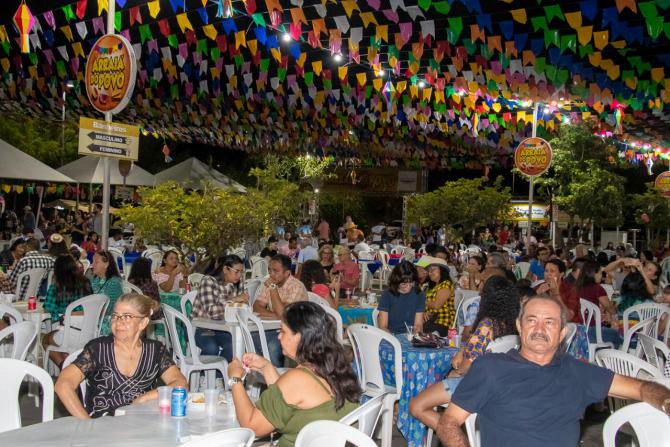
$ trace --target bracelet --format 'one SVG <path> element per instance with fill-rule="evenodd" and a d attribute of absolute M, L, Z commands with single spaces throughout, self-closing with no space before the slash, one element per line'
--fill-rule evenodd
<path fill-rule="evenodd" d="M 661 409 L 664 413 L 668 414 L 669 409 L 667 407 L 668 404 L 670 404 L 670 398 L 666 398 L 662 403 L 661 405 Z"/>

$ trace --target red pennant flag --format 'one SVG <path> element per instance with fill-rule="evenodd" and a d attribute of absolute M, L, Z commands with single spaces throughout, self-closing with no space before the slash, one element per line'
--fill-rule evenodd
<path fill-rule="evenodd" d="M 167 38 L 170 34 L 170 27 L 169 23 L 167 19 L 163 19 L 158 22 L 160 31 L 163 36 Z"/>
<path fill-rule="evenodd" d="M 86 11 L 87 5 L 87 1 L 89 0 L 78 0 L 76 6 L 76 14 L 79 19 L 83 19 L 84 16 Z"/>

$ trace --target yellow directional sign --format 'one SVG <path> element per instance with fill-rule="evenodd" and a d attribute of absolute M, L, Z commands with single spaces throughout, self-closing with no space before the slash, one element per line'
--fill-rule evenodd
<path fill-rule="evenodd" d="M 78 153 L 82 155 L 90 155 L 111 157 L 121 159 L 134 161 L 138 160 L 139 133 L 139 127 L 114 122 L 110 123 L 103 121 L 84 117 L 80 117 L 79 144 Z"/>

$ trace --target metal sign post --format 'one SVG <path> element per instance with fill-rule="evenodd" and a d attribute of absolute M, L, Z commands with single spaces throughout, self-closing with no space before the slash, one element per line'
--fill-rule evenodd
<path fill-rule="evenodd" d="M 525 246 L 527 247 L 530 245 L 532 233 L 532 211 L 534 195 L 534 180 L 535 176 L 530 176 L 529 189 L 529 196 L 528 201 L 529 205 L 528 220 L 528 224 L 526 234 L 526 242 Z M 535 102 L 533 110 L 532 129 L 532 137 L 536 139 L 537 133 L 537 116 L 539 108 L 539 104 Z"/>
<path fill-rule="evenodd" d="M 110 198 L 110 179 L 111 175 L 109 157 L 103 157 L 103 204 L 102 236 L 102 246 L 104 250 L 108 249 L 109 230 L 110 224 L 109 218 Z M 114 34 L 115 4 L 115 0 L 108 3 L 107 21 L 106 34 Z M 105 115 L 105 122 L 112 123 L 112 113 L 108 111 Z"/>

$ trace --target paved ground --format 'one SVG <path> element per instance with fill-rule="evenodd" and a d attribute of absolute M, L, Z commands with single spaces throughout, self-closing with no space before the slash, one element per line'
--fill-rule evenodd
<path fill-rule="evenodd" d="M 602 446 L 602 430 L 603 424 L 609 413 L 607 410 L 600 412 L 590 408 L 586 412 L 582 425 L 581 447 L 598 447 Z M 24 389 L 21 395 L 22 422 L 24 426 L 36 423 L 41 420 L 41 410 L 35 407 L 34 402 L 34 398 L 27 395 Z M 407 445 L 401 434 L 395 429 L 392 445 L 394 447 L 403 447 Z M 54 413 L 55 418 L 66 416 L 67 413 L 56 398 Z M 627 440 L 624 434 L 620 440 L 622 443 L 617 442 L 617 446 L 622 445 L 629 445 L 629 443 L 623 443 Z M 432 446 L 439 446 L 437 440 L 435 440 Z"/>

